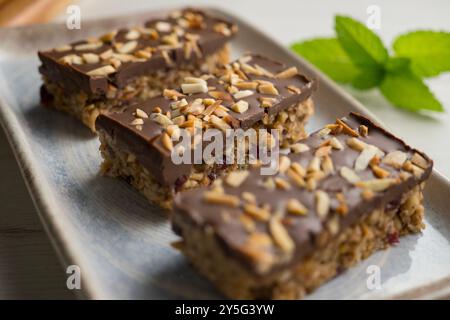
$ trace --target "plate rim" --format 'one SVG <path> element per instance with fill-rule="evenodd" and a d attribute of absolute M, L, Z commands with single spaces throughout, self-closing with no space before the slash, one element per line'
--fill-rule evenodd
<path fill-rule="evenodd" d="M 87 271 L 90 267 L 82 268 L 86 263 L 80 248 L 70 239 L 71 224 L 63 219 L 58 219 L 58 211 L 68 210 L 63 208 L 54 200 L 47 182 L 37 169 L 33 156 L 27 147 L 27 142 L 24 131 L 20 127 L 18 120 L 4 98 L 0 95 L 0 123 L 17 162 L 22 176 L 30 196 L 38 213 L 39 218 L 63 267 L 72 264 L 76 264 L 83 270 L 82 285 L 82 290 L 72 290 L 77 297 L 91 299 L 108 299 L 108 293 L 103 291 L 95 278 Z M 301 65 L 321 83 L 326 83 L 335 93 L 339 95 L 350 105 L 359 112 L 366 115 L 384 127 L 385 125 L 361 103 L 309 62 L 295 54 L 278 41 L 241 17 L 223 8 L 207 5 L 196 5 L 195 7 L 229 19 L 243 26 L 252 32 L 256 33 L 267 41 L 274 43 L 278 49 Z M 450 297 L 450 272 L 449 275 L 427 284 L 414 287 L 393 295 L 388 295 L 381 299 L 433 299 Z M 107 22 L 126 17 L 134 16 L 132 12 L 125 15 L 116 15 L 104 18 L 87 20 L 83 24 L 97 24 L 102 21 Z M 156 8 L 139 12 L 139 16 L 164 13 L 171 10 L 183 8 L 182 5 L 160 9 Z M 27 30 L 49 25 L 60 26 L 65 24 L 56 22 L 31 26 L 24 26 L 0 29 L 0 33 L 10 30 Z M 431 179 L 437 179 L 439 184 L 443 184 L 450 189 L 450 180 L 433 167 Z"/>

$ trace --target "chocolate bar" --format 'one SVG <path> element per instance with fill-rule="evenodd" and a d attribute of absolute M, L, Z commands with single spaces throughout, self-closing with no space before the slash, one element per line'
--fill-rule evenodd
<path fill-rule="evenodd" d="M 431 173 L 433 163 L 425 154 L 412 148 L 362 115 L 353 113 L 326 126 L 309 137 L 291 146 L 292 153 L 280 157 L 277 174 L 270 176 L 261 175 L 258 168 L 231 172 L 223 178 L 217 179 L 211 186 L 179 193 L 175 197 L 172 218 L 173 230 L 183 239 L 175 245 L 185 254 L 196 269 L 218 287 L 227 297 L 239 299 L 293 299 L 300 298 L 346 269 L 371 255 L 374 251 L 385 248 L 397 242 L 400 236 L 418 232 L 424 228 L 423 190 L 425 181 Z"/>
<path fill-rule="evenodd" d="M 174 193 L 210 183 L 224 170 L 236 169 L 238 165 L 218 163 L 177 164 L 172 161 L 172 153 L 178 151 L 172 138 L 179 136 L 182 129 L 190 130 L 196 128 L 204 132 L 208 129 L 216 129 L 222 131 L 229 129 L 273 129 L 280 133 L 279 143 L 283 146 L 288 145 L 305 136 L 304 124 L 313 112 L 311 94 L 315 88 L 315 82 L 299 74 L 295 67 L 289 67 L 258 55 L 248 54 L 236 61 L 219 69 L 214 75 L 205 75 L 199 78 L 187 77 L 180 90 L 166 89 L 163 96 L 152 98 L 143 102 L 130 104 L 122 112 L 103 114 L 98 117 L 96 126 L 101 142 L 101 151 L 104 161 L 102 167 L 105 175 L 123 177 L 139 190 L 150 200 L 166 208 L 170 207 Z"/>
<path fill-rule="evenodd" d="M 237 31 L 236 25 L 218 18 L 214 18 L 199 10 L 187 9 L 173 12 L 167 18 L 150 20 L 143 25 L 134 28 L 117 30 L 96 38 L 91 38 L 66 45 L 47 51 L 40 51 L 38 54 L 42 64 L 39 69 L 44 81 L 41 91 L 42 104 L 64 111 L 76 117 L 94 131 L 95 120 L 98 115 L 109 110 L 118 110 L 129 101 L 133 99 L 144 99 L 161 94 L 163 89 L 178 86 L 183 78 L 190 76 L 197 76 L 215 70 L 218 66 L 229 62 L 229 49 L 227 44 Z"/>

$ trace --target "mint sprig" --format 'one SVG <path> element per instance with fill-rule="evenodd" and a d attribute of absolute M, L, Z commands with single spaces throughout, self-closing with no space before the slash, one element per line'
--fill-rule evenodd
<path fill-rule="evenodd" d="M 444 111 L 443 107 L 423 81 L 422 77 L 436 76 L 442 72 L 450 71 L 450 33 L 429 31 L 416 31 L 399 36 L 393 43 L 393 50 L 395 54 L 391 57 L 379 37 L 363 24 L 349 17 L 341 16 L 336 16 L 335 23 L 336 38 L 319 38 L 295 43 L 291 46 L 292 50 L 304 57 L 336 81 L 342 83 L 348 83 L 358 89 L 363 90 L 378 87 L 382 93 L 394 106 L 411 111 L 427 110 L 437 112 Z"/>

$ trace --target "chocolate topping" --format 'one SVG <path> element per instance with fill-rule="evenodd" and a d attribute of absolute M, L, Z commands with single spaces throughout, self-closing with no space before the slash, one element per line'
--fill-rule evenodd
<path fill-rule="evenodd" d="M 301 148 L 291 148 L 302 152 L 289 154 L 286 158 L 281 157 L 279 172 L 273 176 L 261 176 L 259 167 L 250 169 L 247 176 L 242 182 L 236 177 L 226 177 L 223 182 L 217 180 L 211 187 L 183 192 L 176 195 L 174 202 L 173 230 L 180 232 L 182 228 L 177 225 L 181 221 L 203 228 L 210 227 L 226 251 L 256 275 L 263 275 L 296 262 L 313 252 L 318 245 L 318 236 L 326 229 L 335 237 L 343 229 L 377 208 L 396 205 L 401 196 L 428 178 L 431 172 L 433 163 L 426 155 L 408 146 L 402 141 L 361 115 L 353 113 L 348 117 L 315 133 L 301 142 Z M 230 183 L 229 178 L 241 183 L 237 186 Z"/>
<path fill-rule="evenodd" d="M 106 93 L 110 85 L 120 88 L 125 86 L 137 77 L 198 60 L 201 60 L 217 51 L 236 33 L 237 27 L 232 23 L 206 15 L 203 11 L 191 9 L 186 9 L 180 12 L 174 12 L 164 19 L 154 19 L 146 22 L 144 26 L 131 29 L 123 29 L 109 33 L 99 38 L 80 41 L 48 51 L 39 51 L 38 54 L 42 64 L 39 69 L 40 73 L 53 82 L 60 84 L 70 91 L 101 95 Z"/>

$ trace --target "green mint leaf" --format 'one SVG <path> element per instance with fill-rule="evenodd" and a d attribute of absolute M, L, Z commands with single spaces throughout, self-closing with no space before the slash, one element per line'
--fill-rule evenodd
<path fill-rule="evenodd" d="M 352 82 L 354 78 L 359 74 L 358 70 L 345 52 L 341 47 L 337 39 L 333 38 L 319 38 L 293 44 L 291 47 L 292 50 L 305 58 L 334 80 L 339 82 L 346 83 Z"/>
<path fill-rule="evenodd" d="M 435 76 L 444 71 L 450 71 L 450 33 L 445 32 L 423 31 L 416 31 L 399 36 L 393 43 L 393 48 L 397 56 L 410 58 L 412 70 L 418 75 L 422 77 L 426 77 Z"/>
<path fill-rule="evenodd" d="M 438 112 L 443 112 L 444 110 L 442 106 L 422 80 L 410 70 L 406 70 L 399 72 L 388 72 L 380 85 L 380 89 L 384 96 L 395 106 L 411 111 L 428 110 Z"/>
<path fill-rule="evenodd" d="M 383 68 L 379 67 L 375 67 L 373 68 L 367 68 L 360 73 L 359 72 L 358 76 L 353 79 L 352 83 L 353 87 L 354 87 L 361 90 L 365 90 L 370 89 L 376 87 L 381 83 L 383 79 L 385 74 L 385 70 Z"/>
<path fill-rule="evenodd" d="M 381 40 L 376 34 L 361 23 L 349 17 L 341 16 L 336 16 L 335 21 L 335 29 L 338 36 L 338 39 L 342 47 L 350 57 L 354 64 L 364 72 L 365 69 L 375 66 L 383 66 L 388 59 L 388 53 Z"/>

